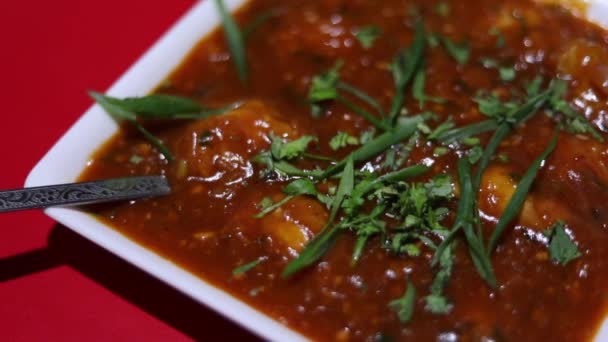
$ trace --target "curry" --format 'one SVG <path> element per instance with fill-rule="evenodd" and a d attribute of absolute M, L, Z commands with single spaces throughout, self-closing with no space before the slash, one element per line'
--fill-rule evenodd
<path fill-rule="evenodd" d="M 608 302 L 608 147 L 605 143 L 608 113 L 608 33 L 559 7 L 522 0 L 384 0 L 252 0 L 233 17 L 218 3 L 224 26 L 201 41 L 177 70 L 150 96 L 122 99 L 91 93 L 106 111 L 123 122 L 121 131 L 93 156 L 82 180 L 134 175 L 166 174 L 174 190 L 169 196 L 91 208 L 98 217 L 128 236 L 314 340 L 365 341 L 411 340 L 416 341 L 583 341 L 592 339 L 605 315 Z"/>

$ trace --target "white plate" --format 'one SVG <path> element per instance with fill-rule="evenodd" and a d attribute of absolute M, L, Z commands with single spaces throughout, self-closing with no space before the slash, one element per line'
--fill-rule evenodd
<path fill-rule="evenodd" d="M 230 295 L 199 278 L 152 251 L 143 247 L 87 214 L 75 209 L 52 208 L 45 210 L 46 214 L 62 224 L 193 298 L 248 329 L 261 337 L 274 341 L 304 341 L 306 338 Z M 213 30 L 220 22 L 214 2 L 209 0 L 199 2 L 180 20 L 109 89 L 108 94 L 121 97 L 145 95 L 149 93 L 175 69 L 200 39 Z M 91 156 L 104 142 L 116 133 L 118 126 L 99 106 L 94 105 L 82 116 L 39 162 L 30 173 L 25 183 L 27 187 L 71 182 L 76 180 L 82 172 Z M 586 17 L 608 27 L 608 0 L 591 0 Z M 608 322 L 606 322 L 596 337 L 596 341 L 608 341 Z M 224 0 L 231 10 L 242 4 L 247 0 Z"/>

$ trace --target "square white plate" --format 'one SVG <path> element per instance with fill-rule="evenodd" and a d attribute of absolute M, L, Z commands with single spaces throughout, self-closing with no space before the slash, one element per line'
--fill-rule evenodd
<path fill-rule="evenodd" d="M 306 338 L 237 299 L 192 274 L 154 252 L 143 247 L 87 214 L 76 209 L 58 208 L 46 209 L 46 214 L 62 224 L 193 298 L 197 301 L 204 304 L 262 337 L 274 341 L 304 341 Z M 148 94 L 178 66 L 196 44 L 221 22 L 213 1 L 200 1 L 180 20 L 109 89 L 108 93 L 117 97 L 138 96 Z M 39 162 L 30 173 L 24 185 L 28 187 L 73 182 L 83 171 L 92 154 L 107 140 L 117 132 L 118 126 L 99 106 L 94 105 L 82 116 Z M 587 18 L 608 27 L 608 0 L 589 0 Z M 605 323 L 596 337 L 596 341 L 608 341 L 608 324 Z M 225 0 L 227 6 L 232 10 L 243 4 L 247 0 Z"/>

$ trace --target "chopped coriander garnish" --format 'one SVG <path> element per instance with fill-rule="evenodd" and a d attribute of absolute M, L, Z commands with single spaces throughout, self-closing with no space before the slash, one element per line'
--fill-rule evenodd
<path fill-rule="evenodd" d="M 404 323 L 410 321 L 413 315 L 415 304 L 416 290 L 411 281 L 412 280 L 407 279 L 407 287 L 403 297 L 394 300 L 389 303 L 389 308 L 396 312 L 399 318 L 400 322 Z"/>
<path fill-rule="evenodd" d="M 383 152 L 391 146 L 413 135 L 417 131 L 418 124 L 426 120 L 426 116 L 419 115 L 417 116 L 405 117 L 401 118 L 394 129 L 386 132 L 378 136 L 364 145 L 363 145 L 351 153 L 348 158 L 328 168 L 322 175 L 323 179 L 337 173 L 344 167 L 347 159 L 352 158 L 353 162 L 358 162 L 366 160 Z"/>
<path fill-rule="evenodd" d="M 324 101 L 335 100 L 339 102 L 377 127 L 384 130 L 391 128 L 386 123 L 364 109 L 360 107 L 339 93 L 339 89 L 345 91 L 368 104 L 373 108 L 377 110 L 380 115 L 384 114 L 378 102 L 362 91 L 344 82 L 340 81 L 339 75 L 339 71 L 343 64 L 343 62 L 339 60 L 331 69 L 322 74 L 316 76 L 312 79 L 312 83 L 309 92 L 308 99 L 311 103 L 312 107 L 312 116 L 319 117 L 321 113 L 321 107 L 320 102 Z"/>
<path fill-rule="evenodd" d="M 499 63 L 496 59 L 485 57 L 484 57 L 480 59 L 480 60 L 484 67 L 489 68 L 493 68 L 491 69 L 497 68 L 499 67 Z"/>
<path fill-rule="evenodd" d="M 467 157 L 470 163 L 473 164 L 477 163 L 480 159 L 483 153 L 483 149 L 479 146 L 474 146 L 469 150 L 467 152 Z"/>
<path fill-rule="evenodd" d="M 516 76 L 516 72 L 514 68 L 512 67 L 501 67 L 497 70 L 499 71 L 499 75 L 501 80 L 507 82 L 512 81 L 514 80 Z"/>
<path fill-rule="evenodd" d="M 436 147 L 433 151 L 433 155 L 437 157 L 442 156 L 448 153 L 449 151 L 450 150 L 446 147 L 440 146 L 441 147 Z"/>
<path fill-rule="evenodd" d="M 245 44 L 243 35 L 238 25 L 226 7 L 223 0 L 216 0 L 216 5 L 220 13 L 221 19 L 227 44 L 230 50 L 232 59 L 237 71 L 238 76 L 241 82 L 245 83 L 248 77 L 247 62 Z"/>
<path fill-rule="evenodd" d="M 270 135 L 271 143 L 271 150 L 272 156 L 278 160 L 288 160 L 296 158 L 303 154 L 307 149 L 308 145 L 312 142 L 317 140 L 317 138 L 313 136 L 309 136 L 305 135 L 295 140 L 287 142 L 280 138 L 272 134 Z"/>
<path fill-rule="evenodd" d="M 441 40 L 445 48 L 449 55 L 453 58 L 460 64 L 465 64 L 468 62 L 470 54 L 470 48 L 468 42 L 464 41 L 460 43 L 456 43 L 450 39 L 442 35 Z"/>
<path fill-rule="evenodd" d="M 556 118 L 561 128 L 572 134 L 588 134 L 599 141 L 604 141 L 603 137 L 592 124 L 583 116 L 574 110 L 568 102 L 564 98 L 568 86 L 567 82 L 559 79 L 556 79 L 551 83 L 553 91 L 549 100 L 550 110 L 548 113 L 550 117 Z"/>
<path fill-rule="evenodd" d="M 365 49 L 370 49 L 373 45 L 376 40 L 380 35 L 382 31 L 377 26 L 370 25 L 364 26 L 358 29 L 355 35 L 357 39 Z"/>
<path fill-rule="evenodd" d="M 513 81 L 516 77 L 516 69 L 512 66 L 502 66 L 497 60 L 490 58 L 482 58 L 481 61 L 484 67 L 492 69 L 497 69 L 499 73 L 499 76 L 502 81 L 508 82 Z"/>
<path fill-rule="evenodd" d="M 443 292 L 451 276 L 454 263 L 455 255 L 453 250 L 455 245 L 450 245 L 441 255 L 439 261 L 440 269 L 436 274 L 431 286 L 429 295 L 425 299 L 426 302 L 425 309 L 430 312 L 436 314 L 446 314 L 450 312 L 452 308 L 452 305 L 446 297 Z"/>
<path fill-rule="evenodd" d="M 359 139 L 356 137 L 352 136 L 345 132 L 341 131 L 340 131 L 333 137 L 332 137 L 329 143 L 330 148 L 335 151 L 350 145 L 352 146 L 355 145 L 359 145 Z"/>
<path fill-rule="evenodd" d="M 340 60 L 335 63 L 335 65 L 325 73 L 315 76 L 312 81 L 308 96 L 309 101 L 312 103 L 312 112 L 314 116 L 319 116 L 321 110 L 318 103 L 322 101 L 333 100 L 337 98 L 338 94 L 337 87 L 337 83 L 339 79 L 339 70 L 343 65 L 343 61 Z"/>
<path fill-rule="evenodd" d="M 558 220 L 546 233 L 549 240 L 548 247 L 551 260 L 562 265 L 566 265 L 571 261 L 581 256 L 581 254 L 576 244 L 569 234 L 566 231 L 564 222 Z"/>
<path fill-rule="evenodd" d="M 246 263 L 242 265 L 235 268 L 232 272 L 233 277 L 240 277 L 242 276 L 256 267 L 261 263 L 266 260 L 266 257 L 261 257 L 259 258 L 254 260 L 248 263 Z"/>

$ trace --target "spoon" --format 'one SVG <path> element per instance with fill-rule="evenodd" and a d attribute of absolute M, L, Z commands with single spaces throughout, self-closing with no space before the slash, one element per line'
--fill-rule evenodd
<path fill-rule="evenodd" d="M 166 178 L 162 176 L 139 176 L 135 177 L 118 178 L 87 182 L 82 182 L 0 191 L 0 213 L 22 210 L 60 206 L 72 206 L 107 202 L 159 196 L 169 194 L 171 190 Z"/>

